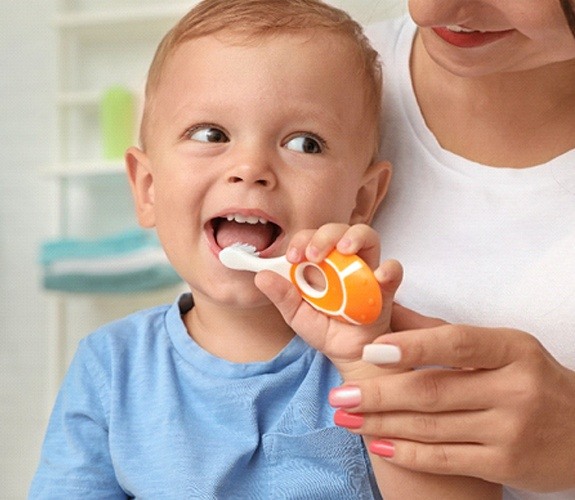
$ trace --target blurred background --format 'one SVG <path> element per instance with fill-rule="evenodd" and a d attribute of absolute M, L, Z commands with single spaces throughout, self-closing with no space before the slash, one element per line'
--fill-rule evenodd
<path fill-rule="evenodd" d="M 138 118 L 139 95 L 153 51 L 163 33 L 195 2 L 176 0 L 3 0 L 0 12 L 0 500 L 24 499 L 36 465 L 49 414 L 60 381 L 79 339 L 102 323 L 149 305 L 171 301 L 182 288 L 158 255 L 156 243 L 151 235 L 138 233 L 120 158 L 124 142 L 133 140 Z M 332 0 L 365 24 L 404 12 L 404 0 Z M 130 117 L 123 122 L 115 116 Z"/>

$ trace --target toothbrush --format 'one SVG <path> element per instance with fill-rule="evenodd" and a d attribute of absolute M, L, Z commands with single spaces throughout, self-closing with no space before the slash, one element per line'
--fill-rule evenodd
<path fill-rule="evenodd" d="M 319 264 L 306 261 L 295 264 L 290 263 L 285 256 L 270 258 L 260 258 L 255 248 L 249 244 L 237 243 L 221 250 L 219 254 L 220 261 L 230 269 L 258 272 L 264 270 L 273 271 L 292 282 L 296 287 L 304 300 L 317 310 L 327 315 L 352 324 L 369 324 L 377 319 L 382 309 L 382 298 L 378 282 L 369 266 L 358 255 L 346 255 L 334 250 Z M 324 279 L 323 287 L 313 286 L 305 278 L 305 270 L 310 267 L 317 269 Z"/>

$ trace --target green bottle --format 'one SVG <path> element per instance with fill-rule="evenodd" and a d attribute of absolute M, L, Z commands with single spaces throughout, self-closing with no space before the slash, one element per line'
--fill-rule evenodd
<path fill-rule="evenodd" d="M 135 98 L 132 92 L 126 88 L 121 86 L 112 86 L 105 90 L 102 97 L 100 105 L 100 116 L 103 151 L 103 157 L 107 160 L 117 160 L 123 158 L 125 152 L 127 148 L 134 144 L 135 134 Z"/>

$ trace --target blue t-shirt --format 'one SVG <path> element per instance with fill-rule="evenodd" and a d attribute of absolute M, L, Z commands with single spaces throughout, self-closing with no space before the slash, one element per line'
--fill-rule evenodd
<path fill-rule="evenodd" d="M 30 491 L 30 499 L 98 498 L 109 499 L 132 497 L 146 499 L 265 499 L 282 498 L 305 499 L 368 499 L 379 498 L 361 438 L 334 426 L 332 410 L 327 403 L 328 390 L 341 383 L 339 374 L 326 358 L 296 337 L 272 361 L 244 364 L 232 363 L 212 356 L 196 344 L 187 333 L 181 315 L 192 306 L 191 296 L 185 294 L 175 304 L 142 311 L 103 327 L 81 342 L 61 389 L 50 420 L 39 466 Z"/>

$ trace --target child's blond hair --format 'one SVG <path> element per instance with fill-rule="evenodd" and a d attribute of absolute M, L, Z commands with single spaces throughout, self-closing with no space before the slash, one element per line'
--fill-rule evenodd
<path fill-rule="evenodd" d="M 141 129 L 141 144 L 145 148 L 145 136 L 154 94 L 162 78 L 162 73 L 168 59 L 182 43 L 197 38 L 223 32 L 234 36 L 244 43 L 254 43 L 265 36 L 272 36 L 278 33 L 298 33 L 303 31 L 318 30 L 338 34 L 348 40 L 354 49 L 359 70 L 365 84 L 366 126 L 371 127 L 374 135 L 376 154 L 379 134 L 379 115 L 381 107 L 382 74 L 377 52 L 372 47 L 363 32 L 362 27 L 345 12 L 318 0 L 204 0 L 187 13 L 165 36 L 158 47 L 150 67 L 145 92 L 145 103 Z"/>

